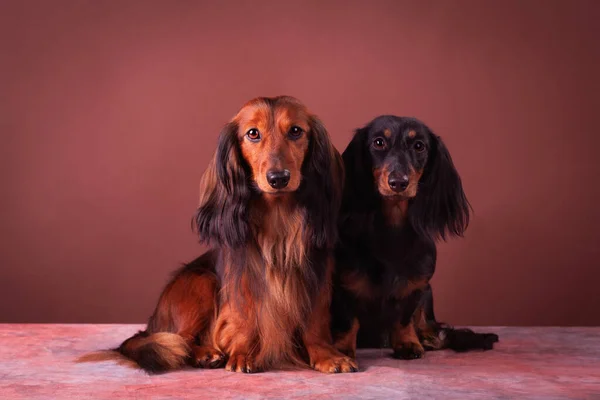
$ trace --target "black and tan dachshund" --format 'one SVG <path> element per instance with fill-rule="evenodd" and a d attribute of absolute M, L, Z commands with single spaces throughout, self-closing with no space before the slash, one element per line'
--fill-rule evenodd
<path fill-rule="evenodd" d="M 499 337 L 494 334 L 481 334 L 465 329 L 455 329 L 437 322 L 434 315 L 432 290 L 429 282 L 434 273 L 436 262 L 436 240 L 456 236 L 462 236 L 469 222 L 470 205 L 463 191 L 461 179 L 443 142 L 424 124 L 416 119 L 392 116 L 380 116 L 358 131 L 342 156 L 346 171 L 345 186 L 340 221 L 340 242 L 336 254 L 336 270 L 334 295 L 332 301 L 332 329 L 337 349 L 354 358 L 356 347 L 392 347 L 394 358 L 413 359 L 422 357 L 425 351 L 446 348 L 462 351 L 473 349 L 491 349 Z"/>

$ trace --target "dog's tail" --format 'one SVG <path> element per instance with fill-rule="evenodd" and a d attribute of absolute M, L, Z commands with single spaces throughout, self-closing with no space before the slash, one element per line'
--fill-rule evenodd
<path fill-rule="evenodd" d="M 467 328 L 458 329 L 446 324 L 437 322 L 434 314 L 433 303 L 433 296 L 431 286 L 428 286 L 423 295 L 422 301 L 415 315 L 415 322 L 420 339 L 425 349 L 431 350 L 450 349 L 459 352 L 464 352 L 472 350 L 489 350 L 493 349 L 495 343 L 499 341 L 498 335 L 493 333 L 477 333 Z"/>
<path fill-rule="evenodd" d="M 191 350 L 189 345 L 183 337 L 175 333 L 161 332 L 150 334 L 145 331 L 141 331 L 124 341 L 115 351 L 134 361 L 143 369 L 149 373 L 160 373 L 180 368 L 184 366 L 189 359 Z"/>
<path fill-rule="evenodd" d="M 120 364 L 134 368 L 141 368 L 150 374 L 156 374 L 180 368 L 189 361 L 191 352 L 190 347 L 183 337 L 174 333 L 162 332 L 150 334 L 145 331 L 140 331 L 123 342 L 118 348 L 110 350 L 102 350 L 86 354 L 80 357 L 75 361 L 79 363 L 107 361 L 115 361 Z"/>
<path fill-rule="evenodd" d="M 79 358 L 77 362 L 86 362 L 114 360 L 122 364 L 137 365 L 149 373 L 159 373 L 180 368 L 188 364 L 198 367 L 198 361 L 195 357 L 196 342 L 200 337 L 205 338 L 214 321 L 217 307 L 218 278 L 215 272 L 217 252 L 210 251 L 178 270 L 162 292 L 155 310 L 148 322 L 146 329 L 137 333 L 123 342 L 118 348 L 88 354 Z"/>

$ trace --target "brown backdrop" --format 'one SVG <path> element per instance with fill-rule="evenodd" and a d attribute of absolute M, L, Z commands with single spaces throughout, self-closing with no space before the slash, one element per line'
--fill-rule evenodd
<path fill-rule="evenodd" d="M 599 325 L 599 199 L 598 122 L 600 83 L 600 1 L 382 1 L 296 2 L 204 1 L 3 1 L 0 7 L 1 75 L 0 106 L 2 196 L 0 200 L 0 322 L 142 322 L 149 315 L 171 270 L 202 252 L 190 228 L 199 179 L 215 147 L 219 129 L 247 99 L 260 95 L 290 94 L 301 99 L 324 120 L 340 150 L 344 149 L 354 129 L 381 113 L 418 116 L 444 138 L 457 164 L 476 214 L 466 238 L 441 245 L 435 285 L 438 317 L 454 324 Z"/>

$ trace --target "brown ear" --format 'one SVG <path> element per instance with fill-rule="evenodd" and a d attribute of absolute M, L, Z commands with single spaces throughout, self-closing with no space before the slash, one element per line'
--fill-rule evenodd
<path fill-rule="evenodd" d="M 201 180 L 200 189 L 200 204 L 195 216 L 195 225 L 201 241 L 207 243 L 213 243 L 234 248 L 244 245 L 248 237 L 249 230 L 247 214 L 247 207 L 251 194 L 248 182 L 248 171 L 238 146 L 237 133 L 237 124 L 232 122 L 225 126 L 220 135 L 216 152 Z"/>
<path fill-rule="evenodd" d="M 303 166 L 303 173 L 304 177 L 299 196 L 302 204 L 307 210 L 307 223 L 311 228 L 311 234 L 309 240 L 317 247 L 330 247 L 334 245 L 337 237 L 337 218 L 340 206 L 344 176 L 343 164 L 339 154 L 331 142 L 328 132 L 320 120 L 313 115 L 309 120 L 311 139 L 308 154 Z"/>

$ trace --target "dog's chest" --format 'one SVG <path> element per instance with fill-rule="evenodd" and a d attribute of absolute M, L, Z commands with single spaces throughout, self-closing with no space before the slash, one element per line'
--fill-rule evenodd
<path fill-rule="evenodd" d="M 257 249 L 255 261 L 259 275 L 264 279 L 265 290 L 259 302 L 270 312 L 266 314 L 289 320 L 286 326 L 293 326 L 301 323 L 301 319 L 305 317 L 306 310 L 310 308 L 311 298 L 310 288 L 314 286 L 310 280 L 312 275 L 309 270 L 308 253 L 304 239 L 304 216 L 300 210 L 283 207 L 266 208 L 257 221 L 255 217 L 255 238 Z"/>
<path fill-rule="evenodd" d="M 385 298 L 398 291 L 402 291 L 403 287 L 413 282 L 430 278 L 433 273 L 435 264 L 435 252 L 408 229 L 391 229 L 386 226 L 376 230 L 371 238 L 369 255 L 372 261 L 365 263 L 369 266 L 367 271 L 371 276 L 371 282 L 378 284 L 378 290 Z"/>
<path fill-rule="evenodd" d="M 284 272 L 294 268 L 298 268 L 305 263 L 306 253 L 305 243 L 303 239 L 303 235 L 304 219 L 302 213 L 298 210 L 289 210 L 282 207 L 274 207 L 266 210 L 261 219 L 260 224 L 255 231 L 255 238 L 266 269 L 274 272 L 279 271 Z"/>

